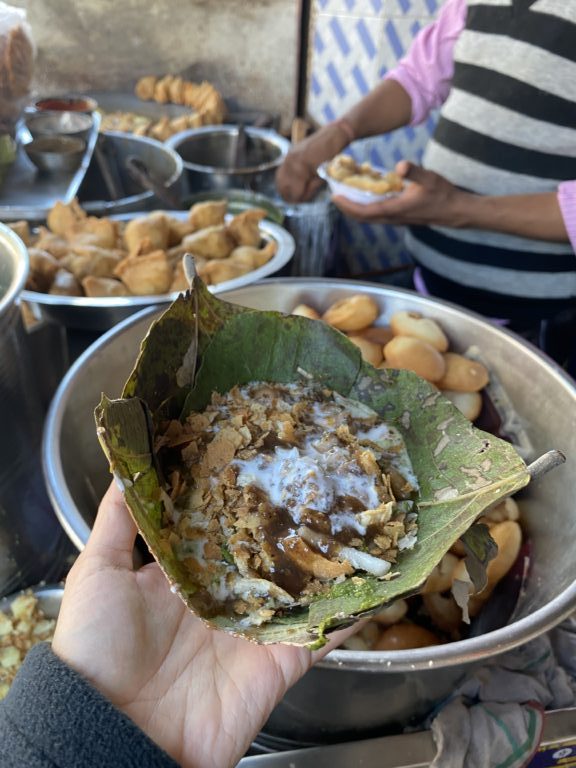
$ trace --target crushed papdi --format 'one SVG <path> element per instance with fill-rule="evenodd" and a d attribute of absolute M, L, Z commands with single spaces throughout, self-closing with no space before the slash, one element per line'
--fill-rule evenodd
<path fill-rule="evenodd" d="M 414 506 L 418 485 L 400 432 L 382 422 L 374 411 L 327 389 L 307 384 L 274 384 L 258 382 L 235 388 L 223 395 L 213 394 L 211 404 L 201 413 L 193 413 L 182 423 L 173 420 L 162 427 L 155 447 L 163 455 L 162 466 L 168 467 L 165 533 L 175 555 L 202 586 L 207 615 L 224 612 L 244 618 L 246 625 L 257 625 L 288 609 L 309 604 L 316 596 L 352 574 L 390 578 L 399 550 L 414 546 L 417 528 Z"/>

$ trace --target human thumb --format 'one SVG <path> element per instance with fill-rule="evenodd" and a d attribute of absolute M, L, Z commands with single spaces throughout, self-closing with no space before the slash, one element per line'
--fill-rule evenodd
<path fill-rule="evenodd" d="M 409 161 L 403 160 L 398 162 L 395 169 L 397 174 L 403 178 L 417 183 L 424 184 L 427 174 L 427 173 L 423 168 Z"/>

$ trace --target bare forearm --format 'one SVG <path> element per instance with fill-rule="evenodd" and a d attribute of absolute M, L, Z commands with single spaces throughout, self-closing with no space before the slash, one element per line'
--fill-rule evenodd
<path fill-rule="evenodd" d="M 569 239 L 556 192 L 538 194 L 507 196 L 481 196 L 465 193 L 460 195 L 455 207 L 455 227 L 490 230 L 541 240 L 568 242 Z"/>
<path fill-rule="evenodd" d="M 343 116 L 353 129 L 357 139 L 387 133 L 410 123 L 412 106 L 410 98 L 405 90 L 397 81 L 391 79 L 382 81 L 368 94 Z"/>

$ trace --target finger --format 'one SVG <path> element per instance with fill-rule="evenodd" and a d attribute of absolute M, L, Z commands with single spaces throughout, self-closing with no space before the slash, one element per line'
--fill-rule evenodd
<path fill-rule="evenodd" d="M 396 169 L 397 173 L 405 179 L 423 185 L 430 177 L 430 172 L 417 165 L 407 161 L 401 161 L 397 164 Z"/>
<path fill-rule="evenodd" d="M 334 204 L 345 214 L 362 221 L 373 222 L 385 222 L 391 217 L 404 210 L 404 205 L 402 202 L 402 195 L 382 202 L 366 204 L 359 204 L 351 201 L 347 198 L 340 196 L 333 197 Z"/>
<path fill-rule="evenodd" d="M 115 567 L 132 569 L 133 563 L 133 549 L 137 533 L 137 529 L 124 502 L 123 496 L 116 483 L 112 482 L 101 502 L 94 526 L 86 547 L 87 554 L 94 555 L 104 559 L 107 564 Z"/>
<path fill-rule="evenodd" d="M 413 167 L 412 163 L 406 160 L 402 160 L 397 163 L 395 167 L 395 170 L 398 175 L 404 178 L 408 176 L 410 172 Z"/>
<path fill-rule="evenodd" d="M 302 200 L 307 201 L 311 200 L 318 191 L 323 185 L 324 183 L 322 179 L 315 174 L 309 181 L 306 187 Z"/>

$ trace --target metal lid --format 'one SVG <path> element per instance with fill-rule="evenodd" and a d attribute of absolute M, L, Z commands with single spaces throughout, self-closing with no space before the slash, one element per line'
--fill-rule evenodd
<path fill-rule="evenodd" d="M 29 259 L 26 247 L 20 238 L 6 225 L 0 223 L 0 318 L 12 306 L 25 284 L 29 269 Z"/>

